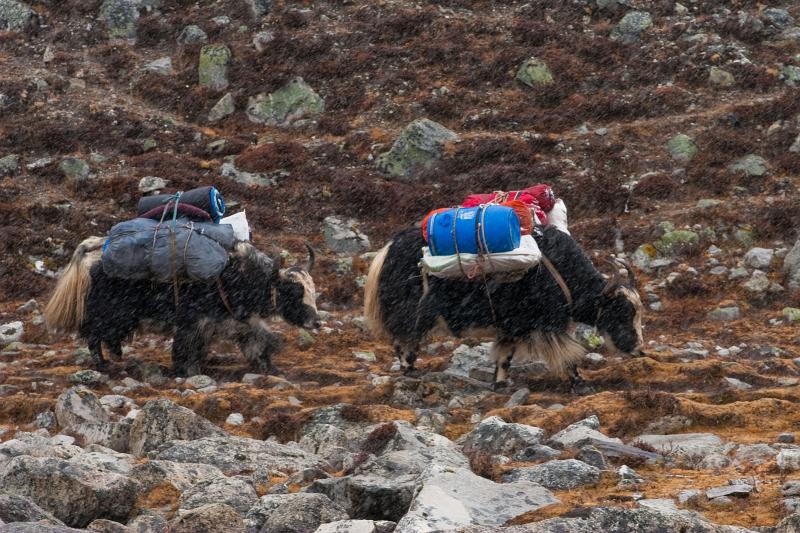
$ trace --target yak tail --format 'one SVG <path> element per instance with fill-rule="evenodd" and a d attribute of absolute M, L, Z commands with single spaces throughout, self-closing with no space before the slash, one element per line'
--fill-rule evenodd
<path fill-rule="evenodd" d="M 390 242 L 382 248 L 372 260 L 365 285 L 364 304 L 364 314 L 368 327 L 375 337 L 388 339 L 389 335 L 385 328 L 383 318 L 383 314 L 379 298 L 379 284 L 380 276 L 387 254 L 392 243 Z"/>
<path fill-rule="evenodd" d="M 89 237 L 79 244 L 75 250 L 67 267 L 59 279 L 51 297 L 44 310 L 44 316 L 48 329 L 52 332 L 67 332 L 77 330 L 83 322 L 86 310 L 86 300 L 91 282 L 90 271 L 91 267 L 100 255 L 97 251 L 103 246 L 104 238 L 100 237 Z"/>
<path fill-rule="evenodd" d="M 586 352 L 585 348 L 567 332 L 546 332 L 536 331 L 525 341 L 518 346 L 515 361 L 520 362 L 526 362 L 537 360 L 545 362 L 551 371 L 561 376 L 566 375 L 568 370 L 582 359 Z"/>

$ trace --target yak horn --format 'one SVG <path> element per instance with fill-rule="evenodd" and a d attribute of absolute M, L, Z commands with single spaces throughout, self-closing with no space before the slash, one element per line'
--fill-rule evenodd
<path fill-rule="evenodd" d="M 616 290 L 620 285 L 620 278 L 619 269 L 620 265 L 614 261 L 610 260 L 605 261 L 613 267 L 613 274 L 611 279 L 607 283 L 603 290 L 603 294 L 609 294 Z"/>
<path fill-rule="evenodd" d="M 620 261 L 626 270 L 628 278 L 630 284 L 634 289 L 638 290 L 638 281 L 635 274 L 633 270 L 626 261 Z"/>
<path fill-rule="evenodd" d="M 309 256 L 306 268 L 305 267 L 306 272 L 311 272 L 315 264 L 315 252 L 312 246 L 306 241 L 305 246 L 307 247 Z"/>

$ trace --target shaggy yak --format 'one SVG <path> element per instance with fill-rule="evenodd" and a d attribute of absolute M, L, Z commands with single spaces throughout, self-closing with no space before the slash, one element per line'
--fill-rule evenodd
<path fill-rule="evenodd" d="M 568 372 L 574 391 L 586 390 L 575 368 L 585 351 L 573 337 L 576 322 L 596 326 L 611 346 L 622 352 L 638 355 L 642 353 L 642 304 L 636 289 L 635 275 L 626 265 L 616 264 L 614 277 L 609 282 L 596 269 L 571 237 L 552 226 L 544 226 L 534 237 L 544 257 L 550 260 L 552 271 L 543 261 L 515 282 L 497 282 L 490 279 L 487 283 L 423 277 L 419 265 L 425 243 L 418 228 L 411 228 L 400 232 L 380 251 L 371 264 L 365 290 L 365 315 L 373 332 L 392 341 L 403 370 L 412 372 L 420 343 L 438 325 L 445 325 L 449 333 L 457 337 L 486 332 L 496 337 L 491 352 L 495 367 L 494 389 L 505 386 L 512 358 L 526 360 L 541 359 L 553 370 L 563 375 Z M 628 283 L 621 283 L 620 265 L 628 271 Z"/>
<path fill-rule="evenodd" d="M 105 367 L 101 343 L 105 343 L 117 360 L 122 356 L 122 343 L 143 323 L 174 334 L 172 349 L 173 372 L 180 376 L 200 374 L 210 340 L 220 337 L 235 340 L 245 356 L 257 371 L 266 372 L 272 370 L 272 356 L 280 347 L 280 338 L 267 330 L 264 319 L 279 313 L 287 322 L 300 327 L 314 328 L 318 325 L 315 286 L 309 273 L 314 263 L 314 251 L 310 246 L 307 266 L 282 269 L 280 259 L 275 260 L 262 253 L 249 243 L 237 242 L 228 263 L 216 283 L 178 283 L 177 296 L 172 283 L 114 278 L 105 275 L 100 258 L 104 238 L 90 237 L 77 247 L 67 268 L 60 278 L 45 311 L 46 322 L 52 331 L 77 331 L 88 343 L 94 363 L 99 368 Z"/>

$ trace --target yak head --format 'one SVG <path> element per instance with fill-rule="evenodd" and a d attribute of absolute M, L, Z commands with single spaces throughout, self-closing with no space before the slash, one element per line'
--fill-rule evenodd
<path fill-rule="evenodd" d="M 614 273 L 601 293 L 597 324 L 598 329 L 603 333 L 606 340 L 616 351 L 636 355 L 643 355 L 643 343 L 642 325 L 643 305 L 637 290 L 637 283 L 634 273 L 627 264 L 620 262 L 612 262 Z M 620 274 L 621 267 L 627 271 L 627 281 L 622 281 Z"/>
<path fill-rule="evenodd" d="M 276 306 L 278 311 L 286 321 L 296 326 L 308 329 L 316 329 L 319 325 L 319 318 L 316 303 L 316 291 L 314 282 L 310 274 L 315 262 L 315 254 L 313 248 L 306 243 L 309 255 L 307 263 L 302 266 L 295 266 L 284 269 L 281 268 L 281 260 L 279 255 L 276 264 L 277 279 L 276 284 Z"/>

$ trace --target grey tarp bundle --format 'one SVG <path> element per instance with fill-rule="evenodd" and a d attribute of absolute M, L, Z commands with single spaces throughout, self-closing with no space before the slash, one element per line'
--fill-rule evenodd
<path fill-rule="evenodd" d="M 164 282 L 187 278 L 192 280 L 211 281 L 221 274 L 228 261 L 228 250 L 232 249 L 235 240 L 232 226 L 225 224 L 199 223 L 183 219 L 160 221 L 137 218 L 114 225 L 110 232 L 102 253 L 102 266 L 108 276 L 129 279 L 152 279 Z"/>

